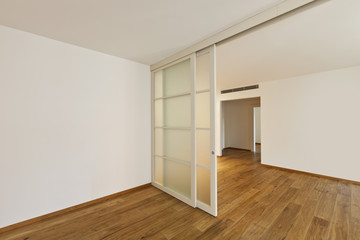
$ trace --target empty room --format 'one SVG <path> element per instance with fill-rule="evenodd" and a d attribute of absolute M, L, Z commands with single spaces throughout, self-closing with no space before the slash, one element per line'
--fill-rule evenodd
<path fill-rule="evenodd" d="M 0 240 L 66 239 L 329 239 L 360 239 L 360 158 L 357 150 L 360 136 L 360 0 L 316 0 L 146 1 L 24 0 L 0 0 Z"/>

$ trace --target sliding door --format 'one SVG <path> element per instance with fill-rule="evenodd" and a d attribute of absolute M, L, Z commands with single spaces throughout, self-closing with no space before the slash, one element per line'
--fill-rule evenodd
<path fill-rule="evenodd" d="M 194 207 L 196 206 L 194 172 L 195 165 L 194 158 L 194 115 L 193 111 L 194 99 L 194 71 L 193 67 L 194 63 L 194 56 L 191 55 L 153 73 L 153 111 L 154 115 L 153 142 L 153 185 Z"/>
<path fill-rule="evenodd" d="M 196 59 L 195 104 L 196 119 L 195 126 L 196 132 L 195 137 L 196 165 L 197 207 L 215 216 L 217 215 L 217 158 L 215 152 L 215 95 L 215 46 L 213 46 L 197 53 Z"/>
<path fill-rule="evenodd" d="M 152 110 L 153 116 L 152 133 L 152 181 L 153 185 L 192 206 L 200 208 L 216 216 L 216 157 L 214 153 L 215 145 L 214 124 L 215 80 L 215 48 L 211 47 L 199 53 L 190 55 L 153 72 L 152 81 Z"/>

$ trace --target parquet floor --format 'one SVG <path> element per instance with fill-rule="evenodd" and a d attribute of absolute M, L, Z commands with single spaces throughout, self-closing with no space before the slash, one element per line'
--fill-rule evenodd
<path fill-rule="evenodd" d="M 261 166 L 258 160 L 260 155 L 241 150 L 229 149 L 225 151 L 225 156 L 218 159 L 218 198 L 219 216 L 215 218 L 198 209 L 194 209 L 155 188 L 150 186 L 140 190 L 123 195 L 107 201 L 0 234 L 0 239 L 19 239 L 23 240 L 48 239 L 64 240 L 71 239 L 168 239 L 315 239 L 360 239 L 360 186 L 346 182 L 333 180 Z"/>

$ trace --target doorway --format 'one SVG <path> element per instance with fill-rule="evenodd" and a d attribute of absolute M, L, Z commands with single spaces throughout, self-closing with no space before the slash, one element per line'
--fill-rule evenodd
<path fill-rule="evenodd" d="M 223 154 L 229 149 L 248 151 L 252 152 L 255 154 L 261 153 L 261 132 L 260 97 L 255 97 L 253 98 L 239 99 L 235 100 L 223 101 L 221 104 L 222 107 L 221 116 L 222 123 L 221 124 L 222 134 L 221 132 Z"/>
<path fill-rule="evenodd" d="M 253 110 L 253 132 L 253 148 L 255 153 L 260 153 L 261 151 L 261 107 L 254 107 Z"/>

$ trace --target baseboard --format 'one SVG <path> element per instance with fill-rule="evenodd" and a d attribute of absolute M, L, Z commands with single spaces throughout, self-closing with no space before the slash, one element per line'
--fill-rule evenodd
<path fill-rule="evenodd" d="M 291 172 L 299 173 L 309 175 L 316 177 L 326 178 L 329 179 L 338 181 L 342 181 L 358 185 L 360 185 L 360 182 L 351 180 L 334 177 L 325 175 L 318 174 L 302 171 L 286 168 L 275 166 L 265 164 L 261 163 L 261 165 L 266 167 L 279 169 L 280 170 Z"/>
<path fill-rule="evenodd" d="M 37 222 L 67 213 L 74 211 L 100 203 L 125 194 L 145 188 L 151 186 L 151 183 L 150 183 L 139 186 L 116 193 L 103 197 L 96 199 L 83 203 L 67 208 L 47 214 L 27 220 L 17 223 L 1 228 L 0 229 L 0 233 L 6 232 L 11 230 L 31 224 Z"/>

